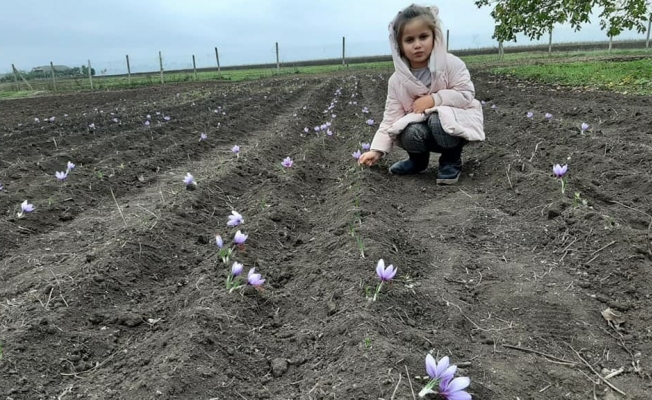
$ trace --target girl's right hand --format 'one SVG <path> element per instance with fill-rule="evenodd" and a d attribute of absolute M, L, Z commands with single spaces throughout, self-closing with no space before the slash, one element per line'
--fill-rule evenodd
<path fill-rule="evenodd" d="M 372 166 L 374 165 L 382 158 L 383 154 L 382 152 L 372 150 L 366 152 L 361 155 L 358 161 L 359 163 L 360 164 L 368 166 Z"/>

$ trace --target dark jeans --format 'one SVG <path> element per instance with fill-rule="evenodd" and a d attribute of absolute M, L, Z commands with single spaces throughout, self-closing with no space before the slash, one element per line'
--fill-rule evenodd
<path fill-rule="evenodd" d="M 439 165 L 451 164 L 449 163 L 461 164 L 461 158 L 462 148 L 468 142 L 464 138 L 453 136 L 445 132 L 442 127 L 437 113 L 431 113 L 426 121 L 418 123 L 409 124 L 398 136 L 398 145 L 409 153 L 422 157 L 429 156 L 430 152 L 441 153 Z"/>

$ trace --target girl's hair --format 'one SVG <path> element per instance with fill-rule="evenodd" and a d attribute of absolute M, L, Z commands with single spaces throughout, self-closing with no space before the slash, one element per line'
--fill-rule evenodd
<path fill-rule="evenodd" d="M 430 8 L 416 5 L 415 3 L 400 11 L 395 20 L 393 28 L 394 30 L 394 35 L 400 51 L 402 53 L 401 39 L 404 29 L 407 24 L 415 19 L 421 19 L 432 31 L 435 43 L 440 37 L 441 33 L 441 29 Z"/>

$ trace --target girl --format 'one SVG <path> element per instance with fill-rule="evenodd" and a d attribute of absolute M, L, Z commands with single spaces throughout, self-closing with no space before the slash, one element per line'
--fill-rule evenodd
<path fill-rule="evenodd" d="M 389 25 L 389 36 L 395 71 L 389 79 L 387 97 L 383 119 L 373 139 L 370 151 L 364 153 L 359 159 L 360 164 L 372 166 L 396 144 L 408 152 L 408 158 L 392 165 L 389 170 L 392 174 L 403 175 L 419 173 L 428 167 L 430 152 L 440 153 L 437 184 L 455 184 L 460 175 L 462 165 L 461 156 L 463 146 L 469 141 L 481 141 L 485 139 L 482 108 L 480 103 L 474 99 L 475 90 L 465 63 L 454 55 L 447 53 L 437 7 L 422 7 L 413 4 L 401 11 Z"/>

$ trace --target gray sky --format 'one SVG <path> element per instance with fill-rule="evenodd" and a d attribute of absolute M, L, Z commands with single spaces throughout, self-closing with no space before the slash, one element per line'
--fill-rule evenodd
<path fill-rule="evenodd" d="M 126 72 L 125 54 L 129 54 L 133 72 L 158 69 L 158 50 L 163 52 L 165 70 L 192 67 L 192 55 L 196 55 L 198 67 L 216 66 L 214 47 L 218 47 L 221 65 L 275 62 L 274 42 L 279 42 L 281 61 L 341 57 L 341 37 L 346 36 L 348 56 L 389 54 L 387 25 L 397 12 L 412 1 L 368 0 L 107 0 L 102 1 L 70 0 L 30 0 L 3 7 L 0 15 L 0 73 L 10 72 L 12 62 L 20 69 L 30 71 L 33 67 L 52 63 L 78 67 L 90 60 L 99 75 L 103 69 L 109 74 Z M 442 0 L 433 3 L 440 6 L 440 15 L 451 36 L 450 50 L 492 46 L 496 43 L 491 39 L 494 24 L 489 8 L 477 9 L 471 0 Z M 600 31 L 596 20 L 593 25 L 584 27 L 579 33 L 567 27 L 555 29 L 555 42 L 605 40 L 605 34 Z M 645 38 L 640 34 L 627 32 L 618 38 Z M 519 44 L 529 42 L 519 38 Z"/>

